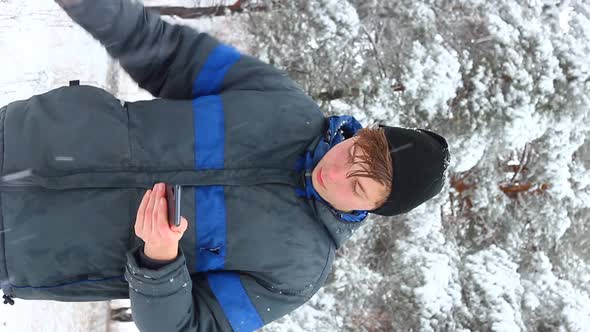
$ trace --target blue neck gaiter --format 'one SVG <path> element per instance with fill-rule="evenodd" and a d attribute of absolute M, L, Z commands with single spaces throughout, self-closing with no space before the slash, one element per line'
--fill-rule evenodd
<path fill-rule="evenodd" d="M 362 126 L 354 117 L 346 115 L 341 116 L 331 116 L 327 119 L 328 123 L 328 130 L 324 136 L 313 151 L 306 151 L 305 155 L 300 158 L 297 162 L 296 169 L 298 172 L 305 171 L 305 183 L 304 188 L 300 188 L 296 189 L 298 196 L 323 202 L 331 209 L 334 214 L 344 221 L 353 222 L 359 222 L 364 220 L 369 213 L 363 210 L 353 211 L 349 213 L 336 210 L 326 201 L 322 198 L 313 187 L 311 175 L 314 168 L 328 151 L 334 146 L 344 140 L 353 136 Z"/>

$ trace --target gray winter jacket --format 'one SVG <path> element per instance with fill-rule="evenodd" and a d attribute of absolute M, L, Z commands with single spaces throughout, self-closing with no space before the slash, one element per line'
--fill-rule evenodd
<path fill-rule="evenodd" d="M 66 9 L 67 13 L 105 46 L 133 78 L 160 100 L 124 103 L 101 89 L 86 86 L 65 87 L 0 108 L 0 148 L 2 180 L 0 184 L 0 276 L 4 293 L 17 298 L 65 301 L 88 301 L 130 298 L 135 322 L 141 331 L 252 331 L 290 312 L 308 300 L 325 282 L 337 247 L 362 223 L 344 223 L 325 205 L 298 197 L 294 189 L 303 186 L 303 173 L 295 171 L 295 162 L 323 136 L 326 122 L 316 103 L 282 72 L 190 28 L 166 23 L 157 15 L 146 12 L 141 4 L 127 0 L 90 0 Z M 139 266 L 137 252 L 142 249 L 142 241 L 134 235 L 135 215 L 144 192 L 158 182 L 184 185 L 181 211 L 190 224 L 180 243 L 179 255 L 173 262 L 155 271 Z"/>

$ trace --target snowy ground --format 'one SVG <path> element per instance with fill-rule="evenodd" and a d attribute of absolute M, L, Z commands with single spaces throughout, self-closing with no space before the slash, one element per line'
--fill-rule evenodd
<path fill-rule="evenodd" d="M 0 311 L 0 331 L 5 332 L 73 332 L 85 331 L 86 332 L 107 332 L 108 323 L 107 316 L 109 304 L 105 302 L 67 303 L 49 301 L 31 301 L 15 299 L 15 306 L 3 305 Z"/>

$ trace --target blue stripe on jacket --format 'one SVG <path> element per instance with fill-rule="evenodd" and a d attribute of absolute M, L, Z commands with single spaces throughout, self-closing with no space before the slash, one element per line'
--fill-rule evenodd
<path fill-rule="evenodd" d="M 213 50 L 207 59 L 193 85 L 193 96 L 201 96 L 214 94 L 220 92 L 224 78 L 228 70 L 238 61 L 241 56 L 239 52 L 228 45 L 220 44 Z"/>
<path fill-rule="evenodd" d="M 256 311 L 251 301 L 242 285 L 238 274 L 227 272 L 213 272 L 208 274 L 208 282 L 210 287 L 220 303 L 229 322 L 235 332 L 248 332 L 257 330 L 264 325 L 262 320 Z"/>
<path fill-rule="evenodd" d="M 197 271 L 222 270 L 224 266 L 226 239 L 226 216 L 223 186 L 196 186 L 195 195 L 196 210 L 195 214 L 197 239 L 196 246 Z M 217 95 L 198 98 L 193 101 L 195 140 L 195 169 L 220 169 L 224 167 L 224 118 L 221 98 Z"/>
<path fill-rule="evenodd" d="M 195 224 L 197 237 L 196 242 L 196 269 L 201 272 L 212 271 L 206 274 L 209 285 L 234 331 L 241 332 L 253 331 L 263 326 L 263 321 L 247 294 L 241 282 L 239 274 L 231 272 L 214 272 L 224 269 L 226 250 L 226 212 L 224 190 L 223 186 L 213 185 L 195 187 Z M 225 45 L 220 45 L 212 51 L 193 85 L 193 95 L 207 95 L 193 100 L 194 127 L 195 137 L 195 169 L 220 169 L 224 168 L 225 127 L 223 107 L 221 96 L 210 94 L 219 92 L 224 78 L 227 72 L 240 58 L 240 54 L 235 50 Z"/>

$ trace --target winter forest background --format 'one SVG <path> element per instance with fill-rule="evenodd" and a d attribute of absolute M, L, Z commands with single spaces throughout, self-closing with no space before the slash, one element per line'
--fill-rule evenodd
<path fill-rule="evenodd" d="M 590 59 L 590 1 L 510 0 L 387 0 L 373 0 L 171 1 L 144 1 L 169 16 L 165 19 L 205 30 L 240 49 L 285 69 L 321 105 L 326 114 L 352 114 L 365 125 L 380 122 L 400 126 L 429 128 L 444 135 L 449 142 L 452 157 L 446 187 L 436 198 L 405 216 L 394 218 L 374 218 L 339 251 L 328 285 L 296 312 L 262 329 L 267 332 L 343 331 L 590 331 Z M 124 100 L 151 98 L 146 92 L 140 91 L 92 39 L 69 20 L 52 1 L 35 2 L 35 6 L 14 0 L 0 0 L 1 105 L 53 89 L 73 79 L 105 88 Z"/>

